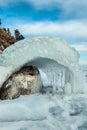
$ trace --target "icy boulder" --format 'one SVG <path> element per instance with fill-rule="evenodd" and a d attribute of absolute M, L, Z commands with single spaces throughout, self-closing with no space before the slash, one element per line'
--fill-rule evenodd
<path fill-rule="evenodd" d="M 0 89 L 0 99 L 4 100 L 7 99 L 14 99 L 20 96 L 21 95 L 28 95 L 33 94 L 40 93 L 40 91 L 42 87 L 42 83 L 40 74 L 38 69 L 34 66 L 26 66 L 28 67 L 24 67 L 22 68 L 18 71 L 10 76 L 2 86 Z"/>
<path fill-rule="evenodd" d="M 72 91 L 68 93 L 76 93 L 83 92 L 87 89 L 85 89 L 85 84 L 84 84 L 82 79 L 81 78 L 81 73 L 79 69 L 79 55 L 77 51 L 73 48 L 68 45 L 64 40 L 58 38 L 52 37 L 32 37 L 18 42 L 8 48 L 1 54 L 0 55 L 0 88 L 4 82 L 12 73 L 17 71 L 18 69 L 27 64 L 27 65 L 31 65 L 33 64 L 37 66 L 41 73 L 42 78 L 45 83 L 45 84 L 55 86 L 53 89 L 56 91 L 55 87 L 59 87 L 59 86 L 63 87 L 66 86 L 67 83 L 69 83 L 71 87 L 69 90 L 69 91 L 71 90 Z M 67 93 L 68 90 L 65 92 Z M 3 71 L 2 69 L 3 67 Z"/>

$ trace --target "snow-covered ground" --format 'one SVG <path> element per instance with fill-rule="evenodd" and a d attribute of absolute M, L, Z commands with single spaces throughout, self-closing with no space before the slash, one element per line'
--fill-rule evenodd
<path fill-rule="evenodd" d="M 87 130 L 87 96 L 85 95 L 80 95 L 80 94 L 76 96 L 77 95 L 67 96 L 63 96 L 54 95 L 56 96 L 48 95 L 41 95 L 37 94 L 37 95 L 26 96 L 22 96 L 19 98 L 14 100 L 10 100 L 0 101 L 0 130 Z"/>

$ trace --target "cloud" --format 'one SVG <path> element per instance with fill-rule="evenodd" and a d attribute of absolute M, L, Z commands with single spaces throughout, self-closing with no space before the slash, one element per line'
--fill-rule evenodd
<path fill-rule="evenodd" d="M 45 8 L 49 10 L 50 9 L 55 8 L 55 7 L 63 10 L 63 14 L 70 15 L 72 12 L 74 17 L 75 14 L 75 16 L 80 17 L 84 15 L 85 16 L 86 15 L 87 17 L 86 13 L 87 9 L 87 0 L 76 0 L 78 1 L 74 0 L 37 0 L 39 1 L 33 0 L 25 0 L 26 2 L 31 3 L 32 3 L 33 7 L 34 6 L 36 7 L 34 8 L 41 9 Z M 64 18 L 64 15 L 63 16 Z"/>
<path fill-rule="evenodd" d="M 23 35 L 49 35 L 58 36 L 62 38 L 67 39 L 72 41 L 72 40 L 76 41 L 74 40 L 86 40 L 87 42 L 87 21 L 83 21 L 73 20 L 73 21 L 57 22 L 53 22 L 49 21 L 51 22 L 45 21 L 39 22 L 23 23 L 22 25 L 22 20 L 19 24 L 15 24 L 14 26 L 19 29 L 21 29 L 19 30 L 25 34 Z"/>
<path fill-rule="evenodd" d="M 58 6 L 56 7 L 60 6 L 66 9 L 66 7 L 73 9 L 75 8 L 72 8 L 78 6 L 81 7 L 85 6 L 83 7 L 87 6 L 87 1 L 85 0 L 81 1 L 83 0 L 75 1 L 77 0 L 66 0 L 68 1 L 62 0 L 37 0 L 39 1 L 33 0 L 23 0 L 29 2 L 30 4 L 30 1 L 33 5 L 38 6 L 45 7 L 43 6 L 47 7 Z"/>
<path fill-rule="evenodd" d="M 49 9 L 57 8 L 61 10 L 61 14 L 60 17 L 63 18 L 69 18 L 67 17 L 71 18 L 71 14 L 73 18 L 87 18 L 87 12 L 86 14 L 87 10 L 87 0 L 37 0 L 39 1 L 33 0 L 26 0 L 27 2 L 32 4 L 35 8 L 40 10 L 41 9 L 46 9 L 51 10 Z"/>
<path fill-rule="evenodd" d="M 80 55 L 81 54 L 87 55 L 87 43 L 79 43 L 81 44 L 76 44 L 71 46 L 74 47 L 78 52 L 79 50 Z"/>
<path fill-rule="evenodd" d="M 1 7 L 10 6 L 10 4 L 18 3 L 18 1 L 16 0 L 0 0 L 0 5 Z M 19 1 L 20 3 L 20 0 Z"/>
<path fill-rule="evenodd" d="M 74 0 L 65 0 L 67 1 L 63 0 L 0 0 L 0 6 L 9 6 L 9 4 L 16 3 L 27 2 L 25 3 L 31 4 L 37 9 L 41 10 L 42 9 L 48 9 L 48 10 L 50 9 L 57 8 L 62 10 L 62 17 L 66 17 L 71 16 L 72 13 L 73 17 L 75 16 L 81 18 L 81 17 L 85 17 L 86 19 L 87 15 L 86 13 L 87 11 L 87 0 L 76 0 L 78 1 Z"/>

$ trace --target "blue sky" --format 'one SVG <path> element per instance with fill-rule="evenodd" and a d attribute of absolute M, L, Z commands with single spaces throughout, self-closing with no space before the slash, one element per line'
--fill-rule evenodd
<path fill-rule="evenodd" d="M 19 29 L 22 34 L 26 37 L 33 36 L 41 35 L 48 36 L 56 36 L 62 38 L 66 40 L 74 47 L 79 51 L 80 55 L 80 64 L 82 64 L 87 65 L 87 0 L 66 0 L 68 1 L 62 0 L 13 0 L 0 0 L 0 16 L 2 20 L 2 27 L 10 27 L 13 34 L 13 30 L 17 28 Z"/>

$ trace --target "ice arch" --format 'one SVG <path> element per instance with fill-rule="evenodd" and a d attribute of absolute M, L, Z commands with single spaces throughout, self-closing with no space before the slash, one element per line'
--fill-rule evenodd
<path fill-rule="evenodd" d="M 25 65 L 33 65 L 35 66 L 40 70 L 43 81 L 43 85 L 45 86 L 52 85 L 58 87 L 56 86 L 60 87 L 64 87 L 67 82 L 71 83 L 72 85 L 72 79 L 71 81 L 72 76 L 72 72 L 66 67 L 65 66 L 60 64 L 54 60 L 52 59 L 39 57 L 37 58 L 32 60 Z"/>
<path fill-rule="evenodd" d="M 79 81 L 81 81 L 80 78 L 81 77 L 80 74 L 78 62 L 79 60 L 79 55 L 77 51 L 73 48 L 68 45 L 65 41 L 58 38 L 52 37 L 34 37 L 30 38 L 20 41 L 6 49 L 0 56 L 0 87 L 6 79 L 14 72 L 20 68 L 20 67 L 33 60 L 39 57 L 44 58 L 46 58 L 51 59 L 55 61 L 59 64 L 64 66 L 69 69 L 70 72 L 72 72 L 72 76 L 73 74 L 71 81 L 72 92 L 75 93 L 80 92 L 84 92 L 85 86 L 84 84 Z"/>

